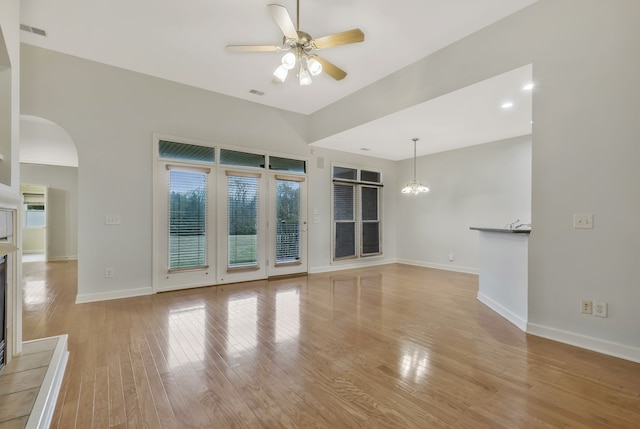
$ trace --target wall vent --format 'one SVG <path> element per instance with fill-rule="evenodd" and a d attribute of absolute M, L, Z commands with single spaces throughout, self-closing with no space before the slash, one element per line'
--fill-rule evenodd
<path fill-rule="evenodd" d="M 46 37 L 46 31 L 42 29 L 35 27 L 29 26 L 24 24 L 20 24 L 20 29 L 24 31 L 28 32 L 45 37 Z"/>

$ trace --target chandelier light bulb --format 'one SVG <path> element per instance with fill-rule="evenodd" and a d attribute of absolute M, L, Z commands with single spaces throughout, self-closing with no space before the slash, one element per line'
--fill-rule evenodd
<path fill-rule="evenodd" d="M 290 70 L 294 68 L 296 63 L 296 57 L 294 53 L 290 52 L 283 56 L 281 61 L 283 66 L 286 70 Z"/>

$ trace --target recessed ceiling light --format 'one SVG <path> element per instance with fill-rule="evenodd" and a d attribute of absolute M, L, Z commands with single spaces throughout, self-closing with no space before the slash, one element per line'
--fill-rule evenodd
<path fill-rule="evenodd" d="M 533 89 L 534 88 L 534 84 L 532 82 L 528 82 L 530 83 L 525 84 L 522 89 L 526 91 L 529 91 Z"/>
<path fill-rule="evenodd" d="M 508 109 L 513 107 L 514 105 L 514 103 L 509 101 L 508 102 L 504 102 L 501 106 L 502 109 Z"/>

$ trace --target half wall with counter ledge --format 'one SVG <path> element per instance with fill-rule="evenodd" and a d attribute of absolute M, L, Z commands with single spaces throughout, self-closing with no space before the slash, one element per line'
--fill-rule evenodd
<path fill-rule="evenodd" d="M 528 316 L 528 239 L 531 228 L 525 228 L 509 229 L 472 227 L 469 229 L 479 231 L 479 289 L 477 297 L 482 302 L 522 330 L 526 332 Z"/>

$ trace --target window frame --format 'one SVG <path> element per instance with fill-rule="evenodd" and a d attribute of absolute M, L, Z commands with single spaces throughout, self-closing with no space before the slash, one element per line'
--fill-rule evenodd
<path fill-rule="evenodd" d="M 338 263 L 347 260 L 354 260 L 373 257 L 379 257 L 383 255 L 383 221 L 382 217 L 383 209 L 382 204 L 383 174 L 381 170 L 368 167 L 363 167 L 339 163 L 332 163 L 330 168 L 331 192 L 331 264 Z M 343 221 L 335 219 L 335 184 L 350 185 L 354 187 L 355 249 L 354 255 L 345 256 L 336 258 L 336 236 L 337 224 Z M 363 220 L 362 207 L 362 187 L 378 188 L 377 197 L 377 220 Z M 365 223 L 378 223 L 378 252 L 369 253 L 365 253 L 363 248 L 364 244 L 363 232 Z M 334 178 L 334 168 L 351 169 L 356 171 L 356 179 Z M 362 171 L 378 173 L 380 182 L 362 181 L 361 179 Z"/>

